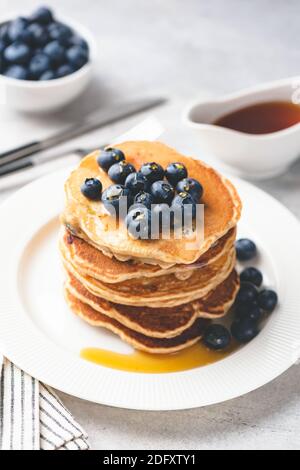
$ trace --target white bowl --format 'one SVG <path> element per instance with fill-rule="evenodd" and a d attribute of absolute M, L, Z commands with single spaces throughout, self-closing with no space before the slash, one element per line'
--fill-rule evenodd
<path fill-rule="evenodd" d="M 68 76 L 62 78 L 46 81 L 28 81 L 15 79 L 0 75 L 0 103 L 23 112 L 48 112 L 60 109 L 70 103 L 82 93 L 87 86 L 91 79 L 93 63 L 96 53 L 96 43 L 90 32 L 80 24 L 66 18 L 59 18 L 60 21 L 74 29 L 74 31 L 88 42 L 90 55 L 89 62 L 79 70 Z M 1 23 L 9 21 L 8 18 Z"/>
<path fill-rule="evenodd" d="M 213 124 L 218 118 L 236 110 L 252 104 L 271 101 L 291 101 L 294 97 L 296 101 L 299 96 L 300 84 L 300 77 L 295 77 L 265 84 L 209 101 L 197 101 L 190 105 L 184 113 L 183 118 L 184 123 L 195 131 L 199 138 L 199 146 L 204 155 L 211 157 L 219 163 L 228 171 L 239 176 L 251 179 L 262 179 L 276 176 L 285 172 L 290 165 L 300 157 L 300 123 L 288 128 L 274 133 L 255 135 L 224 128 Z"/>

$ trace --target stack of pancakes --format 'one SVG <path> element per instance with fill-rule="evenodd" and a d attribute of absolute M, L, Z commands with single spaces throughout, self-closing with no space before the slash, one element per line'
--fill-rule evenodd
<path fill-rule="evenodd" d="M 62 218 L 63 227 L 60 242 L 60 249 L 67 276 L 65 287 L 66 300 L 74 312 L 90 324 L 107 328 L 138 349 L 153 353 L 169 353 L 178 351 L 191 345 L 198 341 L 211 320 L 225 316 L 235 299 L 239 286 L 239 281 L 235 268 L 236 261 L 234 244 L 236 236 L 236 225 L 241 213 L 241 203 L 235 189 L 230 182 L 202 162 L 183 156 L 161 143 L 140 141 L 123 143 L 115 146 L 125 154 L 126 160 L 134 165 L 137 170 L 146 162 L 157 162 L 165 168 L 172 162 L 181 162 L 187 167 L 189 176 L 200 181 L 204 189 L 204 238 L 195 232 L 191 237 L 179 239 L 137 240 L 130 238 L 123 223 L 116 224 L 101 202 L 92 202 L 82 195 L 80 188 L 85 179 L 94 177 L 100 179 L 105 189 L 113 183 L 97 163 L 98 151 L 86 157 L 68 179 L 65 186 L 66 203 Z"/>

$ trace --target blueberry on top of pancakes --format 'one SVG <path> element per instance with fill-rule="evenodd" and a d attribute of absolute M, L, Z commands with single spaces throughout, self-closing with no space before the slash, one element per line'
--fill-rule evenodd
<path fill-rule="evenodd" d="M 134 198 L 134 204 L 139 204 L 143 205 L 149 209 L 151 209 L 151 205 L 154 204 L 154 200 L 152 195 L 150 193 L 142 191 L 143 192 L 139 192 Z"/>
<path fill-rule="evenodd" d="M 129 190 L 122 185 L 116 184 L 110 186 L 103 192 L 102 197 L 102 201 L 106 208 L 110 210 L 112 206 L 117 212 L 119 212 L 121 201 L 128 207 L 131 205 L 131 195 Z"/>
<path fill-rule="evenodd" d="M 184 211 L 186 211 L 190 210 L 193 218 L 196 216 L 196 204 L 192 196 L 186 192 L 181 192 L 175 196 L 172 202 L 172 208 L 181 210 L 181 214 L 183 215 Z"/>
<path fill-rule="evenodd" d="M 185 192 L 190 194 L 196 202 L 199 202 L 204 193 L 203 186 L 196 179 L 192 178 L 185 178 L 178 182 L 176 189 L 178 193 Z"/>
<path fill-rule="evenodd" d="M 156 203 L 165 203 L 170 205 L 174 196 L 175 193 L 173 188 L 168 182 L 161 180 L 153 183 L 151 187 L 151 193 L 154 199 L 155 204 Z"/>
<path fill-rule="evenodd" d="M 135 172 L 137 173 L 132 173 L 126 178 L 125 185 L 131 192 L 131 193 L 135 195 L 141 192 L 146 192 L 149 188 L 149 183 L 146 177 L 140 172 Z"/>
<path fill-rule="evenodd" d="M 101 181 L 96 178 L 87 178 L 83 184 L 82 183 L 81 190 L 82 194 L 87 198 L 94 201 L 98 201 L 101 200 L 102 186 L 102 185 Z"/>
<path fill-rule="evenodd" d="M 140 205 L 136 205 L 131 207 L 126 217 L 125 222 L 128 232 L 132 238 L 137 239 L 149 239 L 151 232 L 151 211 L 144 206 Z"/>
<path fill-rule="evenodd" d="M 114 148 L 109 148 L 104 150 L 103 150 L 97 160 L 97 161 L 99 165 L 104 171 L 108 172 L 109 168 L 113 165 L 117 163 L 125 160 L 125 156 L 123 152 L 121 150 Z"/>
<path fill-rule="evenodd" d="M 147 179 L 151 184 L 155 182 L 156 181 L 163 180 L 164 176 L 164 170 L 161 165 L 160 165 L 155 162 L 148 162 L 144 164 L 143 164 L 140 170 L 140 171 Z"/>
<path fill-rule="evenodd" d="M 165 172 L 165 175 L 167 179 L 172 186 L 176 187 L 177 183 L 188 176 L 188 173 L 186 168 L 183 164 L 179 162 L 177 162 L 169 164 Z"/>
<path fill-rule="evenodd" d="M 124 185 L 126 179 L 131 173 L 135 173 L 136 171 L 133 165 L 124 160 L 111 166 L 109 170 L 108 169 L 108 174 L 110 178 L 114 183 Z"/>

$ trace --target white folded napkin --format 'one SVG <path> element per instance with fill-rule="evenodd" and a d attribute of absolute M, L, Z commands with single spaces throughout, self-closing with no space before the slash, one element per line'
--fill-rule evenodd
<path fill-rule="evenodd" d="M 0 357 L 0 368 L 1 372 L 0 385 L 0 449 L 5 450 L 88 450 L 89 446 L 86 433 L 76 422 L 70 413 L 51 389 L 22 371 L 6 359 Z"/>

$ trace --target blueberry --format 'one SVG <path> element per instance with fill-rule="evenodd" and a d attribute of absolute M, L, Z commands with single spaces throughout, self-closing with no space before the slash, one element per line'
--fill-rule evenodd
<path fill-rule="evenodd" d="M 48 30 L 50 38 L 53 40 L 58 40 L 62 45 L 67 46 L 68 42 L 70 38 L 73 34 L 72 29 L 65 25 L 61 23 L 57 22 L 53 22 L 48 26 Z"/>
<path fill-rule="evenodd" d="M 177 162 L 169 164 L 165 172 L 165 175 L 170 184 L 174 187 L 183 179 L 187 178 L 188 174 L 186 167 L 181 163 Z"/>
<path fill-rule="evenodd" d="M 257 248 L 254 242 L 248 239 L 241 239 L 236 242 L 236 247 L 237 257 L 239 261 L 247 261 L 253 259 L 257 254 Z"/>
<path fill-rule="evenodd" d="M 72 65 L 75 70 L 77 70 L 83 67 L 88 61 L 88 54 L 86 50 L 78 46 L 73 46 L 66 51 L 66 55 L 68 62 Z"/>
<path fill-rule="evenodd" d="M 45 7 L 40 7 L 31 15 L 30 20 L 31 22 L 35 22 L 43 25 L 47 25 L 53 21 L 53 16 L 52 12 L 49 8 Z"/>
<path fill-rule="evenodd" d="M 29 48 L 26 44 L 22 43 L 15 42 L 6 48 L 3 55 L 5 60 L 10 63 L 21 65 L 27 64 L 30 58 L 31 53 Z"/>
<path fill-rule="evenodd" d="M 203 188 L 201 184 L 196 180 L 192 178 L 185 178 L 178 183 L 176 189 L 178 193 L 182 192 L 186 192 L 190 194 L 196 202 L 199 202 L 203 195 Z"/>
<path fill-rule="evenodd" d="M 89 50 L 89 47 L 87 41 L 79 36 L 75 34 L 69 38 L 68 41 L 68 46 L 70 47 L 74 46 L 78 46 L 87 51 Z"/>
<path fill-rule="evenodd" d="M 151 209 L 151 207 L 154 203 L 154 200 L 151 194 L 143 191 L 139 193 L 134 197 L 134 204 L 139 204 L 143 205 L 149 209 Z"/>
<path fill-rule="evenodd" d="M 122 184 L 123 185 L 125 183 L 126 179 L 130 174 L 135 172 L 135 170 L 134 166 L 130 164 L 125 161 L 121 161 L 121 162 L 115 164 L 111 166 L 108 172 L 110 179 L 114 182 L 118 184 Z"/>
<path fill-rule="evenodd" d="M 254 303 L 257 299 L 258 295 L 258 291 L 256 287 L 252 284 L 250 283 L 242 282 L 238 293 L 236 299 L 236 303 L 237 305 L 246 304 L 250 304 Z"/>
<path fill-rule="evenodd" d="M 6 47 L 6 45 L 5 40 L 4 42 L 1 38 L 0 40 L 0 56 L 2 56 L 2 54 L 4 51 Z"/>
<path fill-rule="evenodd" d="M 104 171 L 108 172 L 109 168 L 114 164 L 125 160 L 125 156 L 123 152 L 121 150 L 114 148 L 108 148 L 102 151 L 101 151 L 100 155 L 97 160 L 97 161 L 99 165 Z"/>
<path fill-rule="evenodd" d="M 242 282 L 248 282 L 253 284 L 259 287 L 262 285 L 263 281 L 263 276 L 261 272 L 257 269 L 253 267 L 249 267 L 245 269 L 244 269 L 240 275 L 240 278 Z"/>
<path fill-rule="evenodd" d="M 266 289 L 259 294 L 258 299 L 258 305 L 265 311 L 272 313 L 277 305 L 278 301 L 278 297 L 275 291 Z"/>
<path fill-rule="evenodd" d="M 68 64 L 64 64 L 59 67 L 56 72 L 57 76 L 57 78 L 62 78 L 66 76 L 71 75 L 73 72 L 74 74 L 74 69 L 69 65 Z"/>
<path fill-rule="evenodd" d="M 203 340 L 205 345 L 210 349 L 215 350 L 223 350 L 229 347 L 231 340 L 231 336 L 229 331 L 223 325 L 217 324 L 211 324 L 206 330 L 204 334 Z"/>
<path fill-rule="evenodd" d="M 151 234 L 151 212 L 146 206 L 137 205 L 136 207 L 134 206 L 130 209 L 126 217 L 125 222 L 128 232 L 132 238 L 137 239 L 148 239 Z"/>
<path fill-rule="evenodd" d="M 167 182 L 162 180 L 160 181 L 156 181 L 152 184 L 151 189 L 151 193 L 154 199 L 155 204 L 156 203 L 165 203 L 170 205 L 173 199 L 175 193 L 173 187 Z"/>
<path fill-rule="evenodd" d="M 21 40 L 21 35 L 27 26 L 28 22 L 25 18 L 19 17 L 14 20 L 9 24 L 7 34 L 8 32 L 8 37 L 11 43 L 19 40 Z"/>
<path fill-rule="evenodd" d="M 40 82 L 41 81 L 45 81 L 52 80 L 56 78 L 56 75 L 54 71 L 53 70 L 49 70 L 45 72 L 39 77 Z"/>
<path fill-rule="evenodd" d="M 243 343 L 244 344 L 249 342 L 257 336 L 259 332 L 258 326 L 256 322 L 250 319 L 244 318 L 236 320 L 232 325 L 231 330 L 232 335 L 239 343 Z"/>
<path fill-rule="evenodd" d="M 185 210 L 187 214 L 191 214 L 193 218 L 196 216 L 196 212 L 197 206 L 192 196 L 186 192 L 182 192 L 177 195 L 174 198 L 172 202 L 172 208 L 181 210 L 181 215 L 184 215 Z"/>
<path fill-rule="evenodd" d="M 49 57 L 54 67 L 56 67 L 64 63 L 65 57 L 65 50 L 61 44 L 57 41 L 52 41 L 46 45 L 44 49 L 44 53 Z"/>
<path fill-rule="evenodd" d="M 156 181 L 163 180 L 164 178 L 164 170 L 161 165 L 158 164 L 154 162 L 150 162 L 142 165 L 140 171 L 148 180 L 151 184 L 155 182 Z"/>
<path fill-rule="evenodd" d="M 36 47 L 42 47 L 49 42 L 49 35 L 47 29 L 41 26 L 41 25 L 37 23 L 33 23 L 28 26 L 27 30 L 31 33 L 33 45 Z"/>
<path fill-rule="evenodd" d="M 82 194 L 87 198 L 94 201 L 98 201 L 101 200 L 102 187 L 102 183 L 98 179 L 94 178 L 87 178 L 83 184 L 82 183 L 81 190 Z"/>
<path fill-rule="evenodd" d="M 30 77 L 33 79 L 39 79 L 41 75 L 50 70 L 51 65 L 49 57 L 46 54 L 40 53 L 33 56 L 29 64 L 29 69 Z"/>
<path fill-rule="evenodd" d="M 12 65 L 6 69 L 3 73 L 3 75 L 4 75 L 11 78 L 22 80 L 27 80 L 28 78 L 28 74 L 27 69 L 20 65 Z"/>
<path fill-rule="evenodd" d="M 136 173 L 132 173 L 126 178 L 125 185 L 131 192 L 131 193 L 135 195 L 141 192 L 147 192 L 149 188 L 149 183 L 147 179 L 142 173 L 138 172 Z"/>
<path fill-rule="evenodd" d="M 238 306 L 236 310 L 236 316 L 238 319 L 242 318 L 246 318 L 254 321 L 257 322 L 261 319 L 262 315 L 262 311 L 259 307 L 259 306 L 254 303 L 255 304 L 246 304 Z"/>
<path fill-rule="evenodd" d="M 0 40 L 4 42 L 6 45 L 10 42 L 9 41 L 8 31 L 10 23 L 7 23 L 0 26 Z"/>
<path fill-rule="evenodd" d="M 164 203 L 160 203 L 162 204 L 155 204 L 152 208 L 152 215 L 153 233 L 160 232 L 168 231 L 173 228 L 174 224 L 174 219 L 172 211 L 170 209 L 169 205 Z"/>
<path fill-rule="evenodd" d="M 127 207 L 131 206 L 131 195 L 129 190 L 122 185 L 118 184 L 114 184 L 116 185 L 112 185 L 105 190 L 102 195 L 102 201 L 106 208 L 110 211 L 113 206 L 114 210 L 118 213 L 122 203 Z"/>

